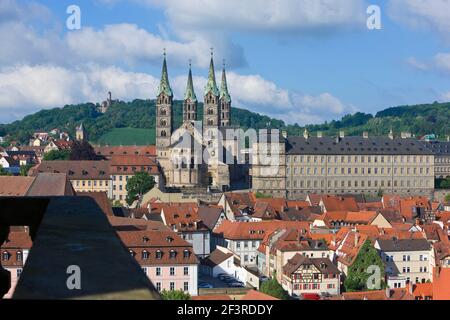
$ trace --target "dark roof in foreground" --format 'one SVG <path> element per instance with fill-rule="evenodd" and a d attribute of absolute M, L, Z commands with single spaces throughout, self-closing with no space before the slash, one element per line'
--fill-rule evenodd
<path fill-rule="evenodd" d="M 366 138 L 358 136 L 354 136 L 344 137 L 339 139 L 331 137 L 309 137 L 308 139 L 298 136 L 287 137 L 286 153 L 294 155 L 297 154 L 320 155 L 324 154 L 337 155 L 413 155 L 433 155 L 432 151 L 424 146 L 421 142 L 413 138 L 397 138 L 391 139 L 388 137 L 370 137 Z"/>
<path fill-rule="evenodd" d="M 431 246 L 426 239 L 394 239 L 392 240 L 378 240 L 379 245 L 382 251 L 423 251 L 430 250 Z"/>

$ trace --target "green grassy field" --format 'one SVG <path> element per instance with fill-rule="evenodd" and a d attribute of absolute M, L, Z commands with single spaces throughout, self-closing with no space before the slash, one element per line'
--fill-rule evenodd
<path fill-rule="evenodd" d="M 121 145 L 155 145 L 155 130 L 153 129 L 122 128 L 116 128 L 101 136 L 100 138 L 96 143 L 96 144 L 116 146 Z"/>

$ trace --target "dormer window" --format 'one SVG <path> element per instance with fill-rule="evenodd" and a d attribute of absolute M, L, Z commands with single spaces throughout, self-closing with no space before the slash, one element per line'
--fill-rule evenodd
<path fill-rule="evenodd" d="M 174 250 L 170 250 L 170 258 L 172 259 L 176 258 L 176 251 Z"/>
<path fill-rule="evenodd" d="M 8 252 L 4 251 L 2 254 L 2 261 L 8 261 L 10 256 Z"/>
<path fill-rule="evenodd" d="M 169 241 L 169 243 L 173 242 L 174 239 L 172 237 L 168 236 L 166 239 L 168 243 Z"/>
<path fill-rule="evenodd" d="M 185 249 L 183 253 L 183 257 L 185 258 L 189 258 L 190 256 L 190 251 L 186 249 Z"/>
<path fill-rule="evenodd" d="M 135 252 L 133 250 L 129 250 L 130 255 L 133 257 L 135 256 Z"/>
<path fill-rule="evenodd" d="M 144 243 L 145 243 L 149 242 L 149 238 L 146 236 L 145 235 L 142 239 Z"/>
<path fill-rule="evenodd" d="M 142 253 L 142 259 L 147 260 L 149 258 L 149 254 L 145 249 Z"/>
<path fill-rule="evenodd" d="M 22 262 L 23 258 L 23 255 L 21 251 L 18 251 L 16 254 L 16 259 L 18 262 Z"/>
<path fill-rule="evenodd" d="M 161 259 L 162 257 L 162 251 L 161 250 L 157 250 L 156 253 L 156 259 Z"/>

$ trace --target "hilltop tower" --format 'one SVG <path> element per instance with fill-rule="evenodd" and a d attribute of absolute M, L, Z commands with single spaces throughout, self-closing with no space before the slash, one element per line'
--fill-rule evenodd
<path fill-rule="evenodd" d="M 223 63 L 222 78 L 219 100 L 220 110 L 220 126 L 222 127 L 226 127 L 230 126 L 231 120 L 231 97 L 228 91 L 225 67 L 225 62 Z"/>
<path fill-rule="evenodd" d="M 164 56 L 161 79 L 157 94 L 156 107 L 156 142 L 157 156 L 164 159 L 169 157 L 169 150 L 173 128 L 173 93 L 169 83 L 166 59 L 166 54 L 164 51 Z"/>
<path fill-rule="evenodd" d="M 198 102 L 195 93 L 193 85 L 191 66 L 191 63 L 189 63 L 189 71 L 186 90 L 185 92 L 183 106 L 183 122 L 189 122 L 196 121 L 197 119 L 197 104 Z"/>

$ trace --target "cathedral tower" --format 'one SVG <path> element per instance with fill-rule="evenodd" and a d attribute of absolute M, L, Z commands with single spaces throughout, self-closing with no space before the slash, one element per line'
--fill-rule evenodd
<path fill-rule="evenodd" d="M 204 114 L 203 125 L 205 129 L 217 128 L 220 124 L 219 105 L 219 91 L 217 87 L 215 76 L 213 57 L 213 53 L 211 51 L 211 59 L 210 63 L 209 74 L 207 84 L 205 88 L 204 105 Z"/>
<path fill-rule="evenodd" d="M 166 59 L 166 54 L 164 51 L 164 56 L 161 79 L 157 94 L 156 109 L 156 140 L 157 156 L 161 158 L 165 158 L 169 157 L 169 148 L 171 140 L 171 136 L 173 129 L 172 119 L 173 117 L 173 110 L 172 106 L 173 100 L 173 93 L 169 83 Z"/>
<path fill-rule="evenodd" d="M 223 65 L 222 78 L 219 100 L 220 110 L 220 126 L 223 127 L 227 127 L 230 125 L 231 111 L 231 97 L 228 91 L 225 67 L 225 61 Z"/>
<path fill-rule="evenodd" d="M 183 122 L 189 122 L 196 121 L 197 119 L 197 100 L 194 89 L 193 84 L 191 66 L 190 62 L 189 65 L 189 71 L 187 84 L 186 91 L 184 96 L 183 109 Z"/>

